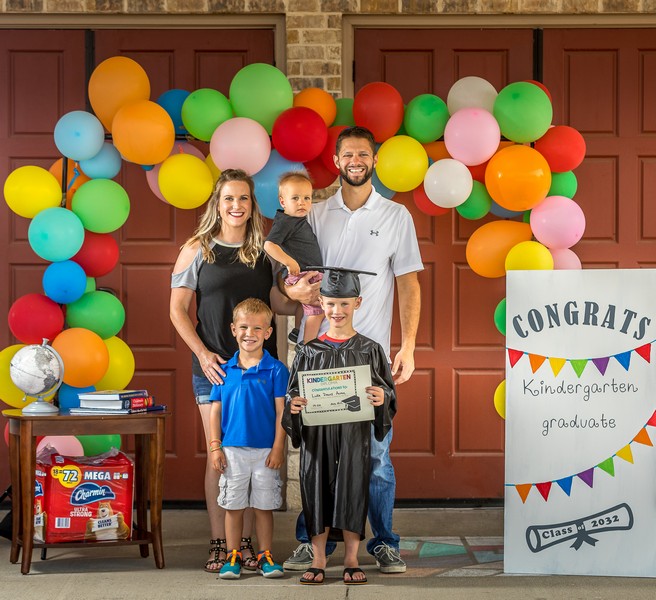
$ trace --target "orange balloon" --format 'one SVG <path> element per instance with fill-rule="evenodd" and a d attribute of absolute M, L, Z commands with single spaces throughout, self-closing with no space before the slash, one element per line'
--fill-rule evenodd
<path fill-rule="evenodd" d="M 84 174 L 78 163 L 70 159 L 67 159 L 68 163 L 67 165 L 66 208 L 70 209 L 73 196 L 79 187 L 84 183 L 91 180 L 88 176 Z M 53 174 L 61 186 L 62 180 L 63 158 L 59 158 L 49 169 L 49 173 Z"/>
<path fill-rule="evenodd" d="M 114 144 L 124 158 L 131 162 L 142 165 L 153 165 L 164 161 L 172 151 L 175 141 L 175 128 L 171 118 L 164 108 L 151 101 L 143 101 L 125 106 L 117 112 L 113 122 L 113 138 Z"/>
<path fill-rule="evenodd" d="M 496 278 L 506 275 L 505 262 L 507 254 L 513 247 L 522 242 L 531 240 L 532 232 L 529 224 L 515 221 L 498 220 L 487 223 L 478 228 L 469 238 L 466 248 L 466 258 L 469 265 L 474 272 L 482 277 Z"/>
<path fill-rule="evenodd" d="M 150 95 L 150 84 L 146 71 L 135 61 L 125 56 L 116 56 L 105 60 L 95 68 L 90 78 L 88 88 L 89 99 L 94 112 L 107 130 L 112 131 L 112 122 L 119 109 L 128 104 L 149 99 Z"/>
<path fill-rule="evenodd" d="M 327 126 L 331 126 L 336 117 L 337 111 L 337 106 L 334 98 L 327 92 L 321 89 L 314 87 L 302 89 L 294 98 L 293 101 L 293 107 L 306 107 L 311 109 L 318 113 L 322 118 Z"/>
<path fill-rule="evenodd" d="M 490 195 L 500 206 L 512 211 L 523 211 L 531 209 L 542 201 L 546 197 L 551 185 L 551 171 L 545 158 L 537 151 L 530 147 L 522 145 L 512 145 L 497 152 L 490 160 L 485 172 L 485 184 Z"/>
<path fill-rule="evenodd" d="M 435 161 L 441 160 L 447 158 L 452 158 L 448 152 L 445 143 L 442 141 L 437 141 L 424 144 L 422 144 L 427 153 L 429 158 Z"/>
<path fill-rule="evenodd" d="M 60 355 L 64 363 L 64 383 L 74 387 L 85 387 L 94 385 L 104 377 L 109 365 L 109 351 L 102 338 L 95 333 L 85 328 L 71 328 L 61 332 L 52 342 L 52 346 Z"/>

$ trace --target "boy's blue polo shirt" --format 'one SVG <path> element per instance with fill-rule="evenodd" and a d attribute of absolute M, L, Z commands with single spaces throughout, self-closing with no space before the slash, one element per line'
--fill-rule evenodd
<path fill-rule="evenodd" d="M 285 397 L 289 376 L 289 372 L 285 365 L 264 350 L 263 357 L 257 365 L 244 371 L 238 364 L 239 351 L 223 366 L 226 376 L 222 385 L 213 385 L 209 400 L 222 402 L 221 424 L 223 445 L 238 447 L 269 448 L 273 446 L 277 424 L 276 420 L 275 397 Z"/>

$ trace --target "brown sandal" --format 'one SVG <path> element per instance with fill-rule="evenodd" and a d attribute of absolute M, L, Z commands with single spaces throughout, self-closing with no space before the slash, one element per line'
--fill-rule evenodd
<path fill-rule="evenodd" d="M 242 560 L 242 566 L 245 570 L 254 571 L 257 569 L 258 563 L 257 557 L 252 544 L 251 537 L 242 537 L 241 540 L 241 544 L 239 551 L 243 555 L 243 551 L 246 550 L 250 552 L 251 556 L 244 556 Z"/>
<path fill-rule="evenodd" d="M 204 569 L 207 572 L 214 573 L 218 573 L 226 562 L 227 556 L 226 539 L 210 539 L 210 545 L 209 554 L 211 558 L 207 560 Z M 224 558 L 219 557 L 223 552 Z"/>

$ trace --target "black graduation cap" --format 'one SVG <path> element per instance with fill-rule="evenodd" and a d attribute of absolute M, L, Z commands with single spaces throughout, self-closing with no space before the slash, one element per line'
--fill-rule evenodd
<path fill-rule="evenodd" d="M 321 283 L 320 291 L 321 295 L 332 298 L 352 298 L 359 297 L 361 288 L 359 278 L 361 274 L 376 276 L 376 273 L 345 268 L 329 266 L 308 266 L 305 270 L 312 271 L 320 271 L 325 273 Z"/>
<path fill-rule="evenodd" d="M 346 407 L 349 412 L 357 412 L 361 410 L 361 404 L 359 396 L 355 395 L 348 398 L 342 400 Z"/>

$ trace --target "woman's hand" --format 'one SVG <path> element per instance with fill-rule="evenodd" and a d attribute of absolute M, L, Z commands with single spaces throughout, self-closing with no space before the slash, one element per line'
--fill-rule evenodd
<path fill-rule="evenodd" d="M 383 404 L 385 398 L 384 394 L 384 390 L 380 387 L 376 386 L 370 386 L 365 388 L 366 394 L 367 392 L 367 397 L 373 406 L 379 406 Z"/>
<path fill-rule="evenodd" d="M 218 385 L 222 384 L 225 373 L 221 367 L 226 361 L 224 360 L 218 355 L 207 350 L 201 352 L 198 357 L 200 365 L 206 378 L 213 384 Z"/>
<path fill-rule="evenodd" d="M 296 397 L 291 399 L 290 404 L 290 410 L 291 414 L 297 414 L 301 413 L 303 409 L 307 404 L 307 399 L 300 397 Z"/>

